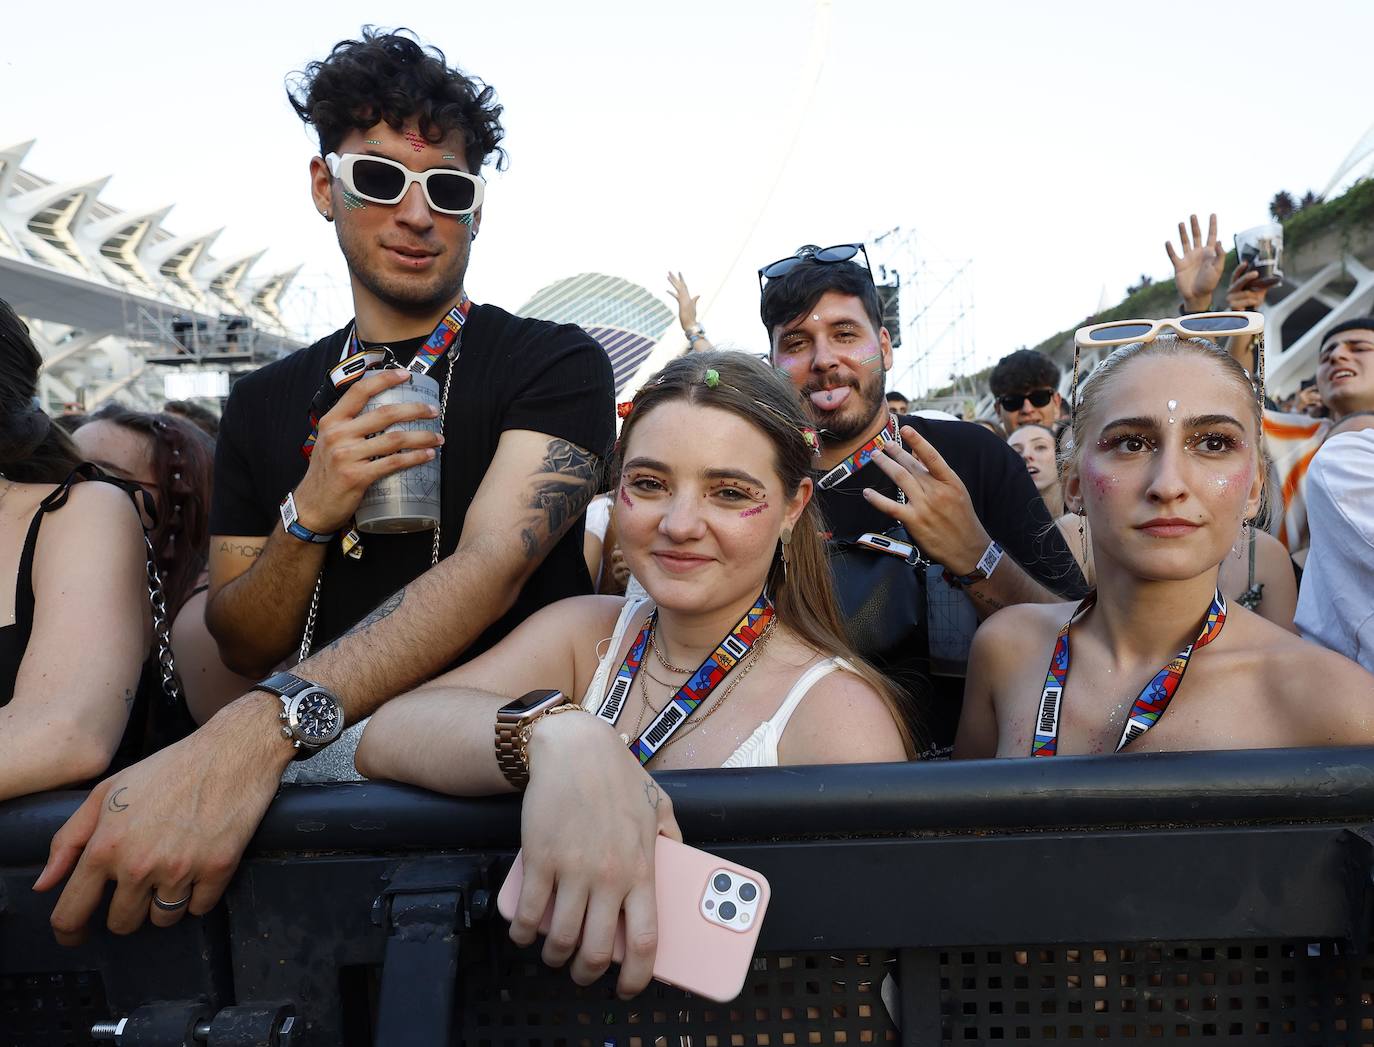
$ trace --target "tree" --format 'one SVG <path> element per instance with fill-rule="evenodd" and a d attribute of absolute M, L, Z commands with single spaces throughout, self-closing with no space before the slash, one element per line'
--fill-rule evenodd
<path fill-rule="evenodd" d="M 1148 275 L 1142 273 L 1137 283 L 1128 287 L 1127 292 L 1128 297 L 1146 289 L 1153 284 L 1153 279 Z"/>
<path fill-rule="evenodd" d="M 1292 217 L 1296 213 L 1298 206 L 1290 193 L 1285 190 L 1280 190 L 1274 197 L 1269 206 L 1269 210 L 1272 218 L 1280 222 Z"/>

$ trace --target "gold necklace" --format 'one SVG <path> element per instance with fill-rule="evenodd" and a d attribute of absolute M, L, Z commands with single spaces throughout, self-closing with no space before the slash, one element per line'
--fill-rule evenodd
<path fill-rule="evenodd" d="M 649 647 L 662 666 L 666 669 L 671 672 L 682 674 L 690 674 L 695 670 L 677 667 L 668 662 L 656 644 L 655 639 L 657 621 L 656 617 L 654 624 L 651 628 L 649 636 Z"/>
<path fill-rule="evenodd" d="M 774 617 L 741 661 L 736 663 L 739 673 L 728 685 L 720 697 L 697 721 L 678 732 L 664 744 L 659 751 L 693 731 L 713 715 L 726 701 L 737 686 L 750 672 L 758 660 L 755 655 L 761 653 L 771 635 L 776 621 Z M 645 713 L 651 708 L 646 686 L 641 678 L 641 693 L 645 708 L 641 709 L 634 731 L 633 737 L 638 738 Z M 655 714 L 661 713 L 662 709 L 656 709 Z"/>

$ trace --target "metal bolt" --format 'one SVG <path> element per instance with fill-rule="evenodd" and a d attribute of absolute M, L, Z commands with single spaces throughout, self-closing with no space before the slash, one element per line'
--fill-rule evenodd
<path fill-rule="evenodd" d="M 91 1028 L 90 1035 L 93 1040 L 120 1043 L 128 1018 L 120 1018 L 120 1019 L 95 1023 Z"/>

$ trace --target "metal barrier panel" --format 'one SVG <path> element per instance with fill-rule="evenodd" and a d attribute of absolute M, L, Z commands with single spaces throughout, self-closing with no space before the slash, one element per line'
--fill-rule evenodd
<path fill-rule="evenodd" d="M 52 835 L 81 797 L 62 793 L 0 805 L 0 1047 L 92 1044 L 92 1026 L 124 1047 L 159 1045 L 615 1044 L 619 1047 L 770 1047 L 815 1044 L 1202 1041 L 1287 1045 L 1374 1044 L 1374 958 L 1368 954 L 1374 801 L 1374 752 L 1349 749 L 675 773 L 660 776 L 688 841 L 765 873 L 774 892 L 746 989 L 730 1004 L 715 1004 L 656 983 L 631 1002 L 615 998 L 611 976 L 585 989 L 510 943 L 492 901 L 519 840 L 516 800 L 460 801 L 375 783 L 286 789 L 273 806 L 221 907 L 207 917 L 120 938 L 98 929 L 76 950 L 57 947 L 46 927 L 54 898 L 29 891 Z"/>

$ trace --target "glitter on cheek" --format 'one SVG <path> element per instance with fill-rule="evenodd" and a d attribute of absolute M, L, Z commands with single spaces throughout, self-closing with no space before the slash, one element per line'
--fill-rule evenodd
<path fill-rule="evenodd" d="M 626 488 L 622 485 L 620 489 L 620 501 L 628 508 L 633 509 L 633 504 L 628 495 Z"/>
<path fill-rule="evenodd" d="M 768 503 L 764 503 L 745 510 L 740 513 L 740 518 L 749 518 L 758 515 L 769 508 Z"/>
<path fill-rule="evenodd" d="M 362 209 L 366 209 L 366 202 L 361 199 L 345 188 L 342 192 L 342 197 L 345 208 L 350 211 Z"/>
<path fill-rule="evenodd" d="M 859 363 L 862 365 L 867 365 L 876 369 L 881 367 L 882 363 L 882 351 L 876 346 L 870 346 L 865 350 L 868 354 L 860 359 Z"/>

